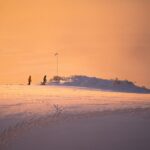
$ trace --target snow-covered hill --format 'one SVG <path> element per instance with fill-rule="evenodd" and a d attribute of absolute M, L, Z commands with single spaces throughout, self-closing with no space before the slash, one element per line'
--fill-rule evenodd
<path fill-rule="evenodd" d="M 98 78 L 94 77 L 90 77 L 86 76 L 74 75 L 76 76 L 64 77 L 55 77 L 51 80 L 49 84 L 52 85 L 57 85 L 74 86 L 90 88 L 94 88 L 104 90 L 120 92 L 143 93 L 150 93 L 150 89 L 144 88 L 146 87 L 141 87 L 136 85 L 132 82 L 127 80 L 117 80 L 119 79 L 111 80 Z"/>

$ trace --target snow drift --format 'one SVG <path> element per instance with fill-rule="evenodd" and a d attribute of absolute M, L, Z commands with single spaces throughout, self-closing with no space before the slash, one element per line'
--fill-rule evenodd
<path fill-rule="evenodd" d="M 84 87 L 88 88 L 92 88 L 104 90 L 119 92 L 125 92 L 142 93 L 150 93 L 150 89 L 144 88 L 146 87 L 141 87 L 136 85 L 132 82 L 127 80 L 118 80 L 117 78 L 114 80 L 103 79 L 94 77 L 90 77 L 86 76 L 74 75 L 76 76 L 64 77 L 59 77 L 55 76 L 52 80 L 51 78 L 49 85 L 56 85 L 73 86 Z"/>

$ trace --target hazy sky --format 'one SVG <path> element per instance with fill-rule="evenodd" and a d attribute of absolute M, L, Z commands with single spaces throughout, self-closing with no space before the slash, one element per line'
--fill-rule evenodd
<path fill-rule="evenodd" d="M 135 81 L 141 85 L 146 85 L 150 87 L 150 0 L 52 0 L 0 0 L 0 79 L 0 83 L 25 83 L 27 79 L 28 75 L 32 75 L 35 83 L 40 81 L 43 75 L 46 74 L 50 77 L 56 73 L 56 59 L 52 53 L 56 52 L 60 53 L 60 75 L 67 75 L 80 74 L 108 78 L 113 78 L 117 77 L 121 79 L 127 79 Z"/>

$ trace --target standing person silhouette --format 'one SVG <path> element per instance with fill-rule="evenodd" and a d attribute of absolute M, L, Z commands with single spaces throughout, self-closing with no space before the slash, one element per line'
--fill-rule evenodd
<path fill-rule="evenodd" d="M 31 78 L 31 74 L 28 79 L 28 85 L 31 85 L 32 79 Z"/>
<path fill-rule="evenodd" d="M 47 76 L 45 75 L 43 79 L 43 85 L 45 85 L 47 81 Z"/>

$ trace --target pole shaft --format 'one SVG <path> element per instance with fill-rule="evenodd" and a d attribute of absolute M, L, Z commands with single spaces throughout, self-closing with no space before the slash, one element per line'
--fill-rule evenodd
<path fill-rule="evenodd" d="M 57 77 L 58 75 L 58 54 L 57 56 Z"/>

